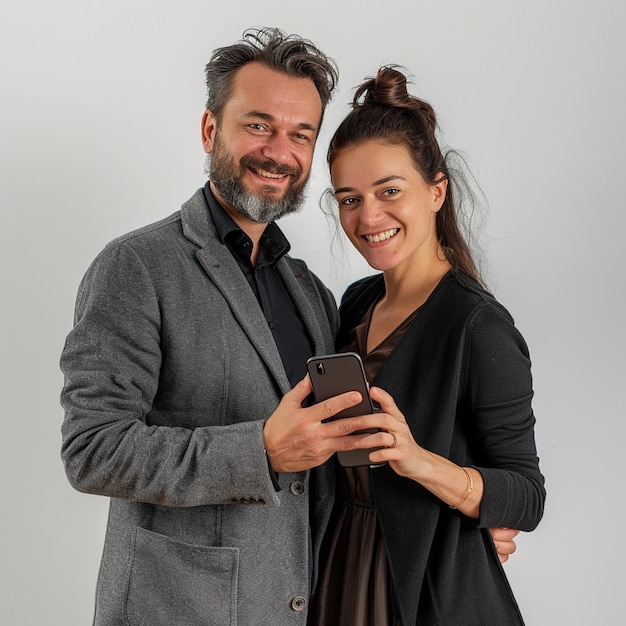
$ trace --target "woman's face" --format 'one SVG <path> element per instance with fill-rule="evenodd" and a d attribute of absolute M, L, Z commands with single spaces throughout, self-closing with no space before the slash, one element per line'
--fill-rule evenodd
<path fill-rule="evenodd" d="M 439 245 L 436 235 L 436 214 L 445 200 L 446 181 L 433 185 L 427 184 L 415 166 L 407 148 L 402 145 L 394 145 L 378 140 L 371 140 L 342 150 L 334 160 L 331 170 L 331 178 L 339 208 L 341 226 L 351 242 L 373 268 L 382 271 L 409 269 L 416 267 L 426 267 L 438 258 Z"/>

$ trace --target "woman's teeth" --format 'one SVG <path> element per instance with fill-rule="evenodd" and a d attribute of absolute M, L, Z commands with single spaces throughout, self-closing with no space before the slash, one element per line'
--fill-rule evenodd
<path fill-rule="evenodd" d="M 399 232 L 398 228 L 392 229 L 376 234 L 372 235 L 365 235 L 366 240 L 371 243 L 377 243 L 382 241 L 387 240 L 394 236 Z"/>

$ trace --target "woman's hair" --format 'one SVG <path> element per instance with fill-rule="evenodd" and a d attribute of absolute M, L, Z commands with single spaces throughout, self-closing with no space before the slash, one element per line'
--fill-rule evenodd
<path fill-rule="evenodd" d="M 314 82 L 322 103 L 322 115 L 338 83 L 338 72 L 334 60 L 328 57 L 311 42 L 294 34 L 288 35 L 277 28 L 247 29 L 243 34 L 243 39 L 233 44 L 215 50 L 205 68 L 205 82 L 207 90 L 207 100 L 206 107 L 218 118 L 230 96 L 234 75 L 243 66 L 252 62 L 259 62 L 274 70 L 299 78 L 309 78 Z"/>
<path fill-rule="evenodd" d="M 327 157 L 330 168 L 340 151 L 369 140 L 380 140 L 393 145 L 405 146 L 410 154 L 417 169 L 428 184 L 433 185 L 448 178 L 448 186 L 444 202 L 436 217 L 436 233 L 445 255 L 454 270 L 461 270 L 479 283 L 483 282 L 459 222 L 458 208 L 455 203 L 457 192 L 474 210 L 475 198 L 467 177 L 462 171 L 466 166 L 460 155 L 451 151 L 443 155 L 436 137 L 438 126 L 435 112 L 429 103 L 410 95 L 407 90 L 407 77 L 393 65 L 380 68 L 375 78 L 369 78 L 356 89 L 352 104 L 352 110 L 341 123 L 330 141 Z M 448 162 L 451 158 L 461 160 L 463 167 L 458 169 L 450 167 Z"/>

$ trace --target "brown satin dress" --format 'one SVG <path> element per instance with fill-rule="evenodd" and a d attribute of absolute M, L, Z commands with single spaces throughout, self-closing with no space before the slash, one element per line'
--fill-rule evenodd
<path fill-rule="evenodd" d="M 378 470 L 367 466 L 350 468 L 337 465 L 337 475 L 338 483 L 336 505 L 339 514 L 334 516 L 335 524 L 329 527 L 330 539 L 323 554 L 321 577 L 311 611 L 310 626 L 399 626 L 400 622 L 394 616 L 394 609 L 389 586 L 387 556 L 375 506 L 370 489 L 370 473 Z M 355 351 L 361 355 L 368 380 L 372 381 L 381 366 L 395 347 L 414 318 L 417 311 L 412 314 L 382 342 L 368 354 L 366 349 L 368 332 L 374 305 L 372 305 L 360 324 L 351 332 L 349 342 L 341 351 Z"/>

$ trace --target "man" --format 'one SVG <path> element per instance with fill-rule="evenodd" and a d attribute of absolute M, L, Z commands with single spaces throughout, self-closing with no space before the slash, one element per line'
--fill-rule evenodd
<path fill-rule="evenodd" d="M 312 542 L 309 538 L 309 468 L 322 464 L 336 450 L 353 446 L 347 434 L 359 424 L 321 423 L 324 418 L 354 403 L 347 398 L 304 409 L 300 406 L 311 390 L 304 382 L 288 393 L 304 376 L 306 359 L 314 353 L 332 352 L 337 315 L 333 296 L 302 262 L 288 257 L 289 244 L 273 221 L 301 205 L 323 112 L 338 79 L 333 62 L 307 41 L 272 30 L 247 32 L 245 41 L 215 51 L 206 69 L 209 103 L 201 125 L 204 148 L 210 155 L 210 182 L 169 218 L 111 242 L 88 269 L 79 289 L 74 328 L 68 336 L 61 363 L 66 378 L 61 400 L 65 410 L 62 454 L 69 480 L 78 490 L 112 497 L 96 600 L 95 624 L 305 624 Z M 320 472 L 317 498 L 327 497 L 324 475 Z"/>
<path fill-rule="evenodd" d="M 79 490 L 112 498 L 96 596 L 95 625 L 260 625 L 305 624 L 311 576 L 332 499 L 330 467 L 323 464 L 334 452 L 362 445 L 348 434 L 362 426 L 361 417 L 324 423 L 324 419 L 359 401 L 350 393 L 309 408 L 301 407 L 312 389 L 303 379 L 306 359 L 313 354 L 332 352 L 338 317 L 333 296 L 302 262 L 288 256 L 289 244 L 273 221 L 300 207 L 323 114 L 338 79 L 334 63 L 307 40 L 272 29 L 245 32 L 244 41 L 216 50 L 206 68 L 208 103 L 202 122 L 202 141 L 207 154 L 210 182 L 170 217 L 113 241 L 96 257 L 80 285 L 73 330 L 69 333 L 60 363 L 66 378 L 61 398 L 66 414 L 62 429 L 62 455 L 70 483 Z M 308 470 L 317 466 L 314 489 Z"/>

